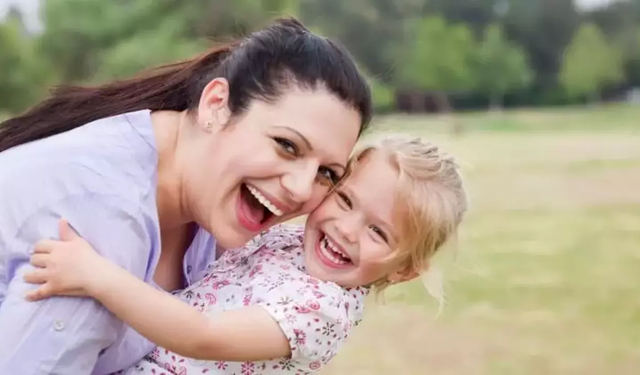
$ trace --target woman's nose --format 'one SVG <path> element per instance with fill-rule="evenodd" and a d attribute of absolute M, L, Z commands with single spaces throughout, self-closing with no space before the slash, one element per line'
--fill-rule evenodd
<path fill-rule="evenodd" d="M 283 187 L 288 193 L 291 199 L 300 205 L 311 199 L 314 185 L 316 181 L 318 166 L 311 163 L 304 163 L 296 166 L 288 173 L 283 176 L 281 182 Z"/>

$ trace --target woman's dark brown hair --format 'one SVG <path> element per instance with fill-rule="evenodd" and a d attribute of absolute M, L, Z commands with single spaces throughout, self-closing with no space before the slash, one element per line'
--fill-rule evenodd
<path fill-rule="evenodd" d="M 68 131 L 98 119 L 142 109 L 183 111 L 195 109 L 205 86 L 216 77 L 228 79 L 229 84 L 229 105 L 232 115 L 239 115 L 248 108 L 250 101 L 256 99 L 271 102 L 277 100 L 286 88 L 292 85 L 307 89 L 314 89 L 321 85 L 360 113 L 361 119 L 360 134 L 367 127 L 371 117 L 372 107 L 369 88 L 347 51 L 332 41 L 313 34 L 295 19 L 281 19 L 271 26 L 252 34 L 245 39 L 215 48 L 196 58 L 160 67 L 139 76 L 95 87 L 67 86 L 56 89 L 51 96 L 21 115 L 0 123 L 0 152 L 19 145 Z"/>

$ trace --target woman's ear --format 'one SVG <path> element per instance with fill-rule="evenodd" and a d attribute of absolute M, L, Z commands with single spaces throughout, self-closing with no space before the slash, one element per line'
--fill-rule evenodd
<path fill-rule="evenodd" d="M 202 124 L 206 131 L 211 131 L 215 127 L 222 127 L 228 122 L 231 116 L 231 112 L 229 106 L 229 84 L 227 80 L 223 78 L 215 78 L 206 85 L 202 92 L 198 108 L 198 124 Z"/>

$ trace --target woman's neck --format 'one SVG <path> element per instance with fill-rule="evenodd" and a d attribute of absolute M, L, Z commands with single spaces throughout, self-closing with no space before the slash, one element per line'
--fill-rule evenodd
<path fill-rule="evenodd" d="M 187 120 L 185 113 L 172 111 L 159 111 L 151 113 L 158 154 L 157 187 L 157 204 L 162 246 L 159 260 L 154 275 L 155 282 L 165 290 L 174 290 L 180 288 L 184 282 L 182 270 L 183 258 L 194 237 L 196 228 L 186 207 L 183 192 L 182 176 L 178 161 L 178 147 L 181 130 Z"/>
<path fill-rule="evenodd" d="M 185 283 L 183 271 L 184 257 L 195 236 L 197 227 L 193 224 L 189 224 L 173 229 L 161 229 L 161 252 L 154 274 L 154 280 L 158 286 L 165 290 L 170 291 L 178 289 L 185 286 Z"/>
<path fill-rule="evenodd" d="M 179 135 L 187 116 L 184 112 L 168 111 L 156 111 L 151 114 L 158 152 L 157 204 L 160 226 L 161 230 L 172 232 L 181 228 L 184 230 L 185 226 L 192 221 L 187 209 L 183 195 L 183 186 L 177 155 Z"/>

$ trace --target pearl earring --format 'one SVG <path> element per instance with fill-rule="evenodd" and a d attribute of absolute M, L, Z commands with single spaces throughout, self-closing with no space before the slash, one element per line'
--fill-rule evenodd
<path fill-rule="evenodd" d="M 207 120 L 205 124 L 206 129 L 208 130 L 212 130 L 213 126 L 213 122 L 211 120 Z"/>

